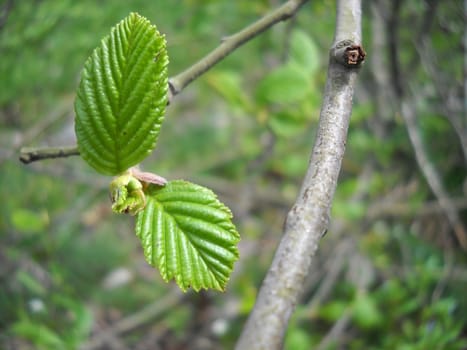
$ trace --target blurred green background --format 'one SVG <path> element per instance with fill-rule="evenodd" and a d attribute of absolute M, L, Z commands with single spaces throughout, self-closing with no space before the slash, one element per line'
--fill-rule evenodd
<path fill-rule="evenodd" d="M 314 1 L 305 5 L 294 19 L 277 25 L 235 52 L 189 86 L 170 104 L 156 150 L 141 166 L 170 179 L 183 178 L 213 189 L 232 210 L 242 239 L 239 259 L 226 292 L 179 293 L 175 284 L 164 284 L 157 271 L 146 265 L 138 239 L 134 235 L 133 217 L 111 214 L 107 188 L 110 179 L 97 174 L 78 157 L 21 164 L 18 159 L 20 146 L 75 145 L 73 126 L 73 100 L 83 62 L 114 25 L 134 10 L 151 20 L 167 38 L 171 77 L 188 67 L 218 45 L 222 37 L 232 34 L 281 4 L 278 0 L 74 1 L 68 0 L 4 1 L 0 5 L 0 333 L 0 349 L 228 349 L 234 346 L 281 236 L 284 219 L 295 198 L 308 164 L 318 119 L 327 66 L 327 53 L 334 37 L 335 1 Z M 466 35 L 461 1 L 406 0 L 388 2 L 383 0 L 364 3 L 364 44 L 369 56 L 359 77 L 346 154 L 333 207 L 331 226 L 317 253 L 300 303 L 287 331 L 285 349 L 467 349 L 467 259 L 456 235 L 417 165 L 404 120 L 398 112 L 397 84 L 405 86 L 403 98 L 417 110 L 417 124 L 430 162 L 435 167 L 463 226 L 467 225 L 466 153 L 467 125 L 465 109 L 462 37 Z"/>

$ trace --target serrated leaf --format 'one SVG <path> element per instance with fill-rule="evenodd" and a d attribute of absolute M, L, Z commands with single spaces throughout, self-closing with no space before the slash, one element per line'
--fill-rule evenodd
<path fill-rule="evenodd" d="M 270 73 L 259 83 L 256 93 L 258 98 L 263 101 L 269 103 L 285 104 L 298 102 L 304 99 L 310 91 L 310 80 L 300 66 L 292 63 L 281 66 Z"/>
<path fill-rule="evenodd" d="M 75 128 L 80 154 L 86 162 L 99 172 L 108 175 L 117 175 L 141 161 L 152 151 L 155 146 L 163 118 L 167 101 L 168 76 L 167 69 L 168 60 L 165 39 L 147 19 L 135 13 L 131 14 L 112 29 L 110 35 L 104 38 L 85 63 L 75 102 Z"/>
<path fill-rule="evenodd" d="M 312 38 L 304 32 L 300 30 L 293 30 L 291 37 L 290 52 L 290 56 L 291 60 L 302 67 L 308 74 L 312 74 L 319 68 L 320 62 L 319 50 Z"/>
<path fill-rule="evenodd" d="M 164 280 L 168 281 L 174 279 L 183 291 L 191 287 L 197 291 L 203 288 L 211 288 L 224 291 L 235 261 L 239 258 L 237 244 L 240 238 L 238 233 L 231 220 L 232 216 L 231 211 L 217 199 L 215 194 L 208 189 L 182 180 L 169 181 L 164 187 L 152 186 L 146 194 L 146 208 L 138 214 L 136 225 L 136 234 L 141 240 L 145 256 L 148 263 L 158 268 Z"/>

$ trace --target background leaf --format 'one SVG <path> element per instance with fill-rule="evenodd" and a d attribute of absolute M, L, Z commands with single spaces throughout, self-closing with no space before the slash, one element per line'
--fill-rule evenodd
<path fill-rule="evenodd" d="M 281 104 L 294 103 L 302 100 L 306 97 L 311 85 L 309 80 L 301 66 L 299 66 L 293 63 L 290 63 L 279 67 L 267 75 L 259 84 L 256 92 L 257 96 L 261 101 L 265 102 Z"/>
<path fill-rule="evenodd" d="M 315 43 L 309 35 L 301 30 L 293 30 L 291 37 L 290 57 L 292 61 L 302 67 L 307 73 L 311 74 L 315 72 L 319 68 L 320 64 L 320 59 L 319 50 Z"/>
<path fill-rule="evenodd" d="M 154 148 L 159 132 L 167 102 L 168 75 L 167 70 L 168 59 L 165 40 L 148 20 L 135 13 L 131 14 L 119 23 L 94 51 L 85 64 L 75 102 L 75 130 L 81 155 L 92 167 L 103 174 L 116 175 L 143 160 Z"/>
<path fill-rule="evenodd" d="M 147 195 L 147 203 L 145 209 L 137 216 L 136 233 L 141 241 L 146 259 L 151 265 L 158 267 L 164 280 L 174 279 L 183 291 L 191 287 L 197 291 L 203 288 L 211 288 L 219 290 L 224 290 L 234 263 L 238 258 L 237 244 L 240 238 L 231 220 L 232 216 L 230 210 L 219 201 L 213 192 L 206 188 L 184 181 L 179 180 L 170 182 L 164 187 L 152 187 Z"/>

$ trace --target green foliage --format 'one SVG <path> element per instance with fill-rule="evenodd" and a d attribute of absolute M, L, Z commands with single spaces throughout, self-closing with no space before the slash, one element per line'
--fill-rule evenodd
<path fill-rule="evenodd" d="M 101 329 L 143 311 L 174 291 L 145 263 L 139 242 L 132 235 L 132 218 L 113 215 L 108 204 L 108 182 L 78 159 L 48 161 L 26 167 L 18 164 L 15 154 L 19 145 L 58 144 L 74 142 L 69 133 L 74 94 L 80 70 L 101 37 L 130 12 L 140 12 L 166 34 L 172 75 L 184 70 L 219 44 L 219 37 L 233 33 L 272 9 L 270 0 L 207 1 L 71 1 L 43 0 L 39 1 L 15 1 L 0 32 L 0 196 L 2 203 L 0 218 L 0 349 L 78 349 Z M 281 234 L 285 215 L 297 194 L 308 163 L 319 112 L 326 71 L 327 52 L 334 32 L 335 1 L 307 3 L 291 24 L 278 24 L 234 53 L 187 88 L 168 109 L 163 132 L 159 134 L 155 154 L 144 159 L 144 167 L 195 181 L 216 190 L 223 202 L 235 204 L 236 222 L 242 234 L 241 266 L 231 278 L 226 293 L 188 293 L 168 312 L 155 316 L 146 324 L 118 336 L 124 347 L 189 348 L 198 345 L 199 334 L 207 334 L 216 320 L 227 321 L 225 334 L 208 334 L 212 348 L 232 348 L 250 311 Z M 333 337 L 327 349 L 466 349 L 467 311 L 465 270 L 466 259 L 436 204 L 434 196 L 418 169 L 402 118 L 393 112 L 380 117 L 379 96 L 373 81 L 373 20 L 369 11 L 364 15 L 363 36 L 369 59 L 359 74 L 346 151 L 330 221 L 343 229 L 338 233 L 331 229 L 320 244 L 311 281 L 288 327 L 285 349 L 312 349 L 341 326 L 344 314 L 348 321 L 339 336 Z M 417 122 L 430 158 L 459 209 L 461 220 L 467 219 L 461 196 L 465 191 L 465 163 L 456 133 L 448 118 L 443 104 L 457 108 L 463 85 L 461 43 L 464 23 L 459 2 L 439 2 L 434 9 L 421 0 L 402 3 L 397 43 L 404 62 L 412 60 L 411 94 L 417 97 Z M 306 95 L 291 102 L 257 98 L 258 88 L 278 69 L 290 65 L 303 72 Z M 430 57 L 442 81 L 435 84 L 426 65 L 419 64 L 413 35 L 426 18 L 431 24 L 426 43 L 432 46 Z M 315 277 L 342 259 L 343 270 L 319 304 L 313 303 L 315 295 L 330 281 L 324 276 L 315 283 Z M 363 289 L 357 287 L 357 279 L 350 262 L 363 256 L 371 267 L 371 283 Z M 130 272 L 131 282 L 109 289 L 103 282 L 120 267 Z M 332 247 L 351 243 L 349 257 L 333 254 Z M 57 294 L 75 303 L 75 307 L 59 300 Z M 448 97 L 447 101 L 436 93 L 439 88 Z M 53 117 L 59 109 L 61 117 Z"/>
<path fill-rule="evenodd" d="M 320 65 L 320 59 L 319 50 L 315 43 L 310 36 L 303 31 L 299 30 L 294 30 L 291 35 L 290 51 L 290 58 L 297 66 L 301 67 L 306 75 L 311 75 L 319 69 Z"/>
<path fill-rule="evenodd" d="M 318 51 L 314 43 L 308 35 L 301 31 L 297 30 L 292 32 L 291 41 L 290 56 L 287 63 L 280 66 L 265 76 L 258 86 L 256 93 L 259 101 L 267 103 L 280 104 L 288 104 L 302 101 L 309 96 L 312 86 L 312 78 L 319 66 L 319 58 Z"/>
<path fill-rule="evenodd" d="M 200 186 L 181 181 L 175 181 L 164 186 L 145 187 L 128 169 L 146 157 L 153 150 L 159 132 L 167 102 L 167 68 L 168 58 L 165 48 L 165 40 L 148 20 L 133 13 L 111 30 L 110 36 L 106 37 L 85 64 L 75 104 L 76 117 L 75 126 L 80 153 L 86 161 L 98 171 L 104 174 L 115 175 L 127 171 L 111 182 L 110 189 L 113 211 L 120 213 L 140 214 L 136 226 L 136 232 L 141 241 L 147 261 L 159 269 L 164 280 L 174 279 L 184 292 L 191 286 L 198 292 L 201 288 L 224 290 L 238 253 L 237 246 L 239 236 L 233 224 L 231 211 L 218 201 L 214 193 Z"/>
<path fill-rule="evenodd" d="M 202 288 L 224 290 L 233 266 L 234 261 L 238 259 L 238 251 L 236 245 L 240 238 L 231 220 L 232 216 L 230 210 L 218 201 L 214 193 L 206 188 L 183 181 L 172 181 L 163 187 L 154 187 L 148 191 L 146 208 L 138 215 L 136 226 L 136 232 L 141 241 L 146 259 L 152 265 L 158 267 L 164 280 L 174 279 L 183 290 L 191 287 L 197 291 Z"/>
<path fill-rule="evenodd" d="M 280 67 L 273 71 L 264 78 L 258 86 L 257 91 L 257 96 L 261 101 L 280 104 L 288 104 L 301 101 L 306 97 L 310 87 L 310 83 L 308 78 L 300 67 L 292 63 Z"/>
<path fill-rule="evenodd" d="M 297 136 L 304 130 L 312 118 L 314 113 L 319 107 L 319 102 L 316 81 L 320 64 L 320 55 L 315 43 L 309 35 L 302 31 L 295 29 L 290 36 L 290 50 L 287 61 L 267 74 L 259 83 L 256 88 L 257 103 L 264 105 L 268 114 L 268 125 L 275 135 L 287 139 Z"/>
<path fill-rule="evenodd" d="M 358 293 L 353 303 L 352 308 L 352 316 L 357 326 L 363 329 L 368 329 L 377 328 L 382 322 L 383 316 L 375 303 L 374 299 L 366 293 Z"/>
<path fill-rule="evenodd" d="M 30 233 L 39 232 L 45 229 L 49 223 L 49 219 L 48 215 L 46 211 L 37 212 L 26 209 L 19 209 L 14 211 L 11 218 L 13 226 L 19 231 L 26 233 Z"/>
<path fill-rule="evenodd" d="M 155 145 L 163 119 L 167 100 L 168 79 L 167 72 L 168 57 L 165 47 L 165 39 L 149 21 L 133 12 L 125 19 L 112 29 L 110 35 L 103 39 L 100 45 L 86 62 L 75 102 L 75 126 L 80 154 L 90 165 L 103 174 L 116 175 L 137 164 L 151 153 Z"/>
<path fill-rule="evenodd" d="M 338 284 L 329 297 L 330 301 L 311 309 L 301 305 L 292 319 L 286 338 L 285 349 L 306 348 L 313 348 L 323 340 L 323 334 L 326 334 L 333 325 L 344 320 L 346 315 L 350 316 L 346 325 L 346 334 L 353 334 L 353 339 L 346 343 L 348 349 L 359 349 L 363 348 L 388 350 L 393 349 L 421 350 L 426 349 L 447 349 L 458 350 L 466 348 L 467 340 L 461 335 L 466 323 L 465 317 L 459 317 L 460 307 L 458 300 L 462 299 L 462 291 L 457 295 L 450 292 L 451 297 L 432 298 L 433 289 L 439 282 L 440 263 L 437 255 L 430 246 L 406 233 L 399 238 L 402 244 L 413 252 L 411 266 L 418 266 L 415 272 L 402 274 L 397 270 L 382 283 L 370 286 L 368 290 L 353 289 L 351 293 L 342 288 L 342 283 Z M 370 248 L 379 259 L 381 255 L 396 262 L 401 258 L 387 248 L 395 238 L 387 240 L 385 245 L 377 249 L 373 246 Z M 331 349 L 338 348 L 338 339 L 327 339 L 332 341 L 327 348 Z"/>
<path fill-rule="evenodd" d="M 47 304 L 45 304 L 43 299 L 37 298 L 31 300 L 29 304 L 34 313 L 30 316 L 23 315 L 20 320 L 11 325 L 9 331 L 35 344 L 37 349 L 54 349 L 75 348 L 86 339 L 91 329 L 92 323 L 92 318 L 90 313 L 83 304 L 63 296 L 57 295 L 53 295 L 46 299 Z M 55 320 L 50 322 L 45 321 L 49 313 L 55 315 Z M 66 325 L 67 332 L 58 334 L 57 329 Z"/>

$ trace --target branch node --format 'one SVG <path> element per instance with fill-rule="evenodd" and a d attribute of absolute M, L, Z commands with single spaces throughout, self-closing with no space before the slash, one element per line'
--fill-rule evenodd
<path fill-rule="evenodd" d="M 352 40 L 342 40 L 337 43 L 331 48 L 330 55 L 335 61 L 343 65 L 348 68 L 359 68 L 365 60 L 366 53 L 362 46 L 353 42 Z"/>

